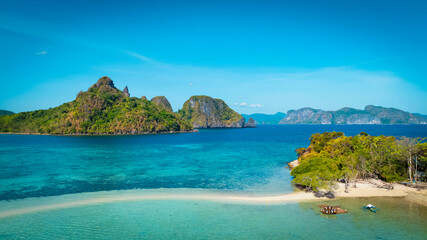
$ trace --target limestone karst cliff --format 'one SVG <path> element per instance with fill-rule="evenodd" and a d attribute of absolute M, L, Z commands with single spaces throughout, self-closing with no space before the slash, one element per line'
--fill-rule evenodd
<path fill-rule="evenodd" d="M 153 98 L 152 97 L 151 102 L 152 102 L 172 112 L 173 110 L 170 103 L 167 99 L 166 97 L 162 96 L 157 96 Z"/>
<path fill-rule="evenodd" d="M 190 122 L 194 128 L 239 128 L 244 127 L 245 123 L 245 119 L 239 114 L 230 108 L 223 100 L 219 99 L 215 99 L 211 97 L 207 96 L 193 96 L 184 103 L 183 107 L 179 110 L 178 114 L 184 119 L 190 121 Z"/>

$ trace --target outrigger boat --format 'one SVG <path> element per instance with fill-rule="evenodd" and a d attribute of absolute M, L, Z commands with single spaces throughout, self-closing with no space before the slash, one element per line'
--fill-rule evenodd
<path fill-rule="evenodd" d="M 378 211 L 380 211 L 380 209 L 370 204 L 367 205 L 362 207 L 362 210 L 366 211 L 365 212 L 369 210 L 370 211 L 376 213 Z"/>

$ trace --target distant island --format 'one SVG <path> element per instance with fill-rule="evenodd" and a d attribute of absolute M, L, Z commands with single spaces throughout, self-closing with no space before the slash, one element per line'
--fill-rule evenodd
<path fill-rule="evenodd" d="M 236 127 L 254 127 L 254 120 L 245 123 L 245 119 L 239 114 L 231 109 L 221 99 L 214 99 L 207 96 L 192 96 L 178 113 L 173 112 L 169 101 L 163 96 L 153 97 L 150 102 L 146 97 L 130 97 L 127 85 L 123 91 L 116 88 L 112 80 L 107 77 L 102 77 L 85 92 L 81 91 L 74 100 L 54 108 L 18 113 L 14 114 L 8 111 L 1 111 L 0 124 L 0 132 L 7 133 L 79 135 L 80 134 L 139 134 L 185 132 L 190 132 L 197 128 Z"/>
<path fill-rule="evenodd" d="M 286 113 L 278 112 L 275 114 L 265 114 L 261 113 L 249 114 L 242 114 L 246 119 L 253 118 L 256 124 L 318 124 L 329 124 L 344 125 L 361 124 L 392 125 L 427 124 L 427 115 L 423 115 L 418 113 L 411 113 L 394 108 L 387 108 L 379 106 L 367 105 L 364 110 L 345 107 L 335 111 L 327 111 L 319 109 L 315 109 L 308 107 L 295 110 L 291 110 Z"/>
<path fill-rule="evenodd" d="M 304 108 L 297 110 L 291 110 L 287 112 L 286 117 L 281 120 L 278 124 L 335 124 L 339 125 L 352 124 L 372 124 L 391 125 L 400 124 L 404 125 L 413 124 L 427 124 L 427 120 L 422 114 L 414 114 L 393 108 L 386 108 L 379 106 L 367 105 L 364 110 L 345 107 L 336 111 L 326 111 L 318 109 L 308 108 Z"/>

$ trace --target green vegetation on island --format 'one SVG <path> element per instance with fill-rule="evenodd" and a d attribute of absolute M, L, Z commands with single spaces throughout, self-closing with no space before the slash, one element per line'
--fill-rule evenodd
<path fill-rule="evenodd" d="M 298 155 L 299 165 L 292 169 L 291 174 L 294 177 L 293 182 L 313 190 L 324 189 L 332 189 L 337 181 L 349 182 L 358 179 L 376 178 L 387 182 L 410 181 L 426 181 L 427 159 L 427 144 L 424 139 L 403 137 L 399 138 L 388 136 L 371 136 L 363 132 L 355 136 L 346 136 L 341 132 L 326 132 L 322 134 L 317 133 L 312 135 L 310 139 L 311 144 L 306 148 L 300 148 L 296 150 Z"/>
<path fill-rule="evenodd" d="M 174 113 L 157 104 L 142 98 L 130 97 L 127 87 L 122 91 L 118 90 L 114 85 L 112 80 L 107 77 L 103 77 L 85 92 L 80 92 L 77 96 L 75 100 L 47 110 L 40 110 L 28 112 L 24 112 L 0 117 L 0 132 L 17 133 L 42 134 L 137 134 L 171 132 L 180 132 L 191 131 L 193 128 L 189 122 L 181 118 Z"/>
<path fill-rule="evenodd" d="M 182 108 L 178 112 L 179 116 L 186 120 L 190 121 L 194 128 L 220 128 L 224 127 L 229 128 L 239 128 L 244 127 L 245 123 L 245 119 L 241 115 L 230 108 L 228 106 L 223 100 L 219 99 L 215 99 L 208 96 L 193 96 L 185 102 Z"/>

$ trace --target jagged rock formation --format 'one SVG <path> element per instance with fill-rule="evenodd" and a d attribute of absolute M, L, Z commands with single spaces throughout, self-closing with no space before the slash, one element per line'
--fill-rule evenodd
<path fill-rule="evenodd" d="M 248 123 L 247 121 L 244 125 L 244 127 L 248 127 L 248 128 L 252 127 L 256 127 L 256 124 L 254 119 L 253 118 L 249 118 Z"/>
<path fill-rule="evenodd" d="M 6 115 L 10 115 L 15 114 L 11 111 L 3 110 L 0 110 L 0 116 Z"/>
<path fill-rule="evenodd" d="M 286 117 L 286 114 L 281 112 L 277 112 L 276 114 L 264 114 L 260 113 L 250 114 L 242 114 L 242 116 L 246 119 L 252 118 L 254 119 L 256 124 L 279 124 L 279 123 L 282 119 Z"/>
<path fill-rule="evenodd" d="M 166 97 L 162 96 L 157 96 L 153 98 L 152 97 L 151 102 L 152 102 L 172 112 L 173 110 L 170 103 L 167 99 Z"/>
<path fill-rule="evenodd" d="M 394 108 L 386 108 L 378 106 L 368 105 L 362 110 L 347 107 L 334 111 L 325 111 L 317 109 L 308 108 L 304 108 L 297 110 L 292 110 L 288 111 L 287 116 L 280 121 L 280 124 L 383 124 L 387 125 L 400 124 L 427 124 L 427 120 L 420 116 Z"/>
<path fill-rule="evenodd" d="M 130 97 L 130 94 L 127 86 L 126 85 L 123 91 L 123 92 L 126 97 Z"/>
<path fill-rule="evenodd" d="M 176 114 L 163 108 L 152 102 L 134 97 L 129 97 L 126 93 L 119 90 L 115 87 L 113 81 L 107 77 L 103 77 L 85 92 L 80 91 L 75 100 L 47 110 L 41 110 L 10 115 L 0 117 L 0 132 L 29 133 L 52 134 L 138 134 L 168 132 L 181 132 L 192 131 L 192 127 L 190 123 L 177 116 Z"/>
<path fill-rule="evenodd" d="M 105 76 L 101 78 L 93 85 L 92 85 L 91 89 L 94 88 L 102 88 L 100 87 L 107 88 L 109 87 L 115 89 L 117 88 L 115 87 L 113 81 L 108 77 Z"/>
<path fill-rule="evenodd" d="M 215 99 L 208 96 L 193 96 L 185 102 L 182 109 L 177 112 L 184 119 L 190 121 L 194 128 L 239 128 L 244 127 L 245 119 L 239 114 L 231 109 L 227 105 L 223 100 L 219 99 Z"/>

